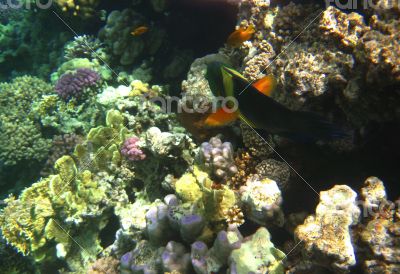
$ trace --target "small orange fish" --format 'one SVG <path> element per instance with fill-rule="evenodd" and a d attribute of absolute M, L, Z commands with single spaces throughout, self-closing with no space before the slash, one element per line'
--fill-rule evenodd
<path fill-rule="evenodd" d="M 149 29 L 147 26 L 140 26 L 136 28 L 130 33 L 134 36 L 138 36 L 142 35 L 150 30 Z"/>
<path fill-rule="evenodd" d="M 228 37 L 227 42 L 228 45 L 234 47 L 238 47 L 244 42 L 252 38 L 253 34 L 255 33 L 255 29 L 253 25 L 251 25 L 247 27 L 241 27 L 237 30 L 235 31 Z"/>

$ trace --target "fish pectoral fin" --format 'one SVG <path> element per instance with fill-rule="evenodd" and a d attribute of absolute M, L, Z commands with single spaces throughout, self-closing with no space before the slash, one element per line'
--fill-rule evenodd
<path fill-rule="evenodd" d="M 238 111 L 234 112 L 232 112 L 228 111 L 223 108 L 219 108 L 215 113 L 211 113 L 205 120 L 204 124 L 207 126 L 214 127 L 220 127 L 225 126 L 235 121 L 239 116 L 239 115 Z"/>
<path fill-rule="evenodd" d="M 272 92 L 275 90 L 276 84 L 276 80 L 272 75 L 268 75 L 256 81 L 253 85 L 259 92 L 267 96 L 271 96 Z"/>

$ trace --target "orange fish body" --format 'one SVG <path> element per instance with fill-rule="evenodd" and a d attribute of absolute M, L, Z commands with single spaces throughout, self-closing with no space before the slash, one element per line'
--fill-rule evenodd
<path fill-rule="evenodd" d="M 222 127 L 227 125 L 233 122 L 239 117 L 239 113 L 237 112 L 230 112 L 226 110 L 223 108 L 219 108 L 216 112 L 209 115 L 204 122 L 205 125 L 209 127 Z"/>
<path fill-rule="evenodd" d="M 253 34 L 255 33 L 255 29 L 254 26 L 251 25 L 246 28 L 247 27 L 241 27 L 237 30 L 235 31 L 228 37 L 227 42 L 228 45 L 234 47 L 238 47 L 244 42 L 252 38 Z"/>
<path fill-rule="evenodd" d="M 132 35 L 135 36 L 139 36 L 149 31 L 149 28 L 146 26 L 141 26 L 139 27 L 138 27 L 131 32 Z"/>

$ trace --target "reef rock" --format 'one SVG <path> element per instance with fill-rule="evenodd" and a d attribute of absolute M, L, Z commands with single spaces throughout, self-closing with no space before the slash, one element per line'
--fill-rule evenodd
<path fill-rule="evenodd" d="M 357 195 L 350 187 L 343 185 L 336 185 L 331 190 L 320 192 L 320 202 L 317 207 L 315 215 L 308 216 L 303 225 L 298 226 L 295 231 L 295 235 L 305 252 L 307 257 L 312 260 L 314 264 L 325 266 L 339 272 L 349 272 L 349 268 L 355 265 L 356 261 L 350 231 L 350 227 L 357 224 L 360 215 L 360 211 L 356 204 L 356 199 Z"/>
<path fill-rule="evenodd" d="M 279 226 L 282 226 L 284 222 L 284 216 L 280 207 L 282 202 L 281 192 L 278 187 L 277 183 L 267 178 L 259 179 L 255 177 L 248 180 L 245 186 L 240 187 L 241 199 L 246 209 L 245 211 L 247 217 L 257 223 L 263 225 L 274 223 Z"/>
<path fill-rule="evenodd" d="M 400 273 L 400 208 L 399 210 L 400 200 L 395 203 L 386 200 L 386 192 L 382 181 L 375 177 L 370 177 L 365 181 L 364 186 L 361 191 L 364 212 L 363 213 L 364 217 L 363 222 L 357 229 L 359 239 L 358 243 L 359 249 L 359 256 L 363 262 L 363 268 L 365 273 Z"/>

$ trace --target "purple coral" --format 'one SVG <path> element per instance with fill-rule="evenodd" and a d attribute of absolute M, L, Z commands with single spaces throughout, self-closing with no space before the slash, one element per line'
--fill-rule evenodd
<path fill-rule="evenodd" d="M 139 161 L 143 160 L 147 157 L 146 156 L 142 150 L 138 147 L 139 138 L 135 137 L 131 137 L 127 139 L 126 139 L 121 149 L 121 152 L 123 156 L 124 156 L 131 161 Z"/>
<path fill-rule="evenodd" d="M 217 179 L 223 181 L 231 177 L 238 171 L 234 161 L 233 155 L 234 151 L 231 143 L 227 142 L 222 142 L 220 138 L 216 137 L 212 137 L 209 142 L 205 142 L 201 144 L 200 150 L 198 156 L 198 160 L 211 175 Z"/>
<path fill-rule="evenodd" d="M 65 100 L 68 100 L 72 98 L 76 98 L 80 97 L 86 88 L 94 86 L 99 82 L 101 78 L 99 74 L 93 70 L 86 68 L 80 68 L 82 69 L 77 69 L 75 73 L 67 73 L 62 75 L 58 81 L 56 85 L 55 90 L 59 96 Z"/>

